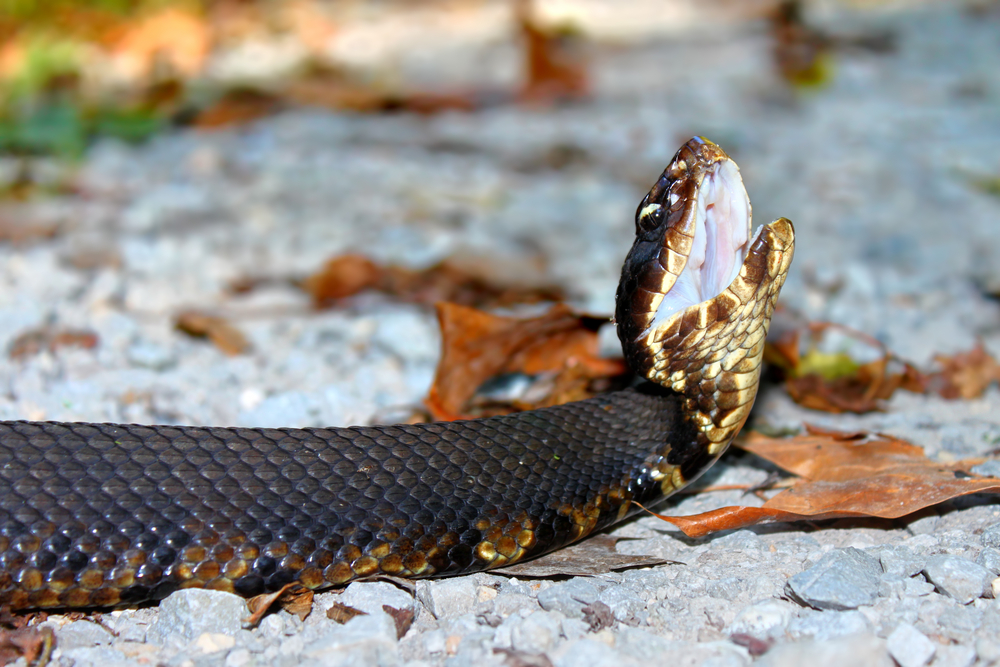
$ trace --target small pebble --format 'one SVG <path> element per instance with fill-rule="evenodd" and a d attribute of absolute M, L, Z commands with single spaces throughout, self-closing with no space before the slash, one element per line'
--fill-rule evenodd
<path fill-rule="evenodd" d="M 747 635 L 758 640 L 771 640 L 776 639 L 784 635 L 786 629 L 799 610 L 798 606 L 783 600 L 766 600 L 747 607 L 740 611 L 730 625 L 726 628 L 725 633 L 730 636 L 737 635 Z"/>
<path fill-rule="evenodd" d="M 809 610 L 801 616 L 793 618 L 788 624 L 787 631 L 790 637 L 794 639 L 802 639 L 809 638 L 814 640 L 821 641 L 859 634 L 871 633 L 874 629 L 870 620 L 864 614 L 856 610 L 842 611 L 817 611 Z"/>
<path fill-rule="evenodd" d="M 984 529 L 980 537 L 981 544 L 985 547 L 1000 548 L 1000 522 L 989 526 Z"/>
<path fill-rule="evenodd" d="M 984 547 L 977 556 L 976 563 L 984 567 L 995 575 L 1000 574 L 1000 550 L 993 547 Z"/>
<path fill-rule="evenodd" d="M 597 601 L 599 597 L 599 592 L 597 588 L 584 579 L 574 579 L 569 581 L 558 583 L 538 593 L 538 602 L 545 611 L 558 611 L 568 617 L 575 618 L 583 618 L 583 608 Z"/>
<path fill-rule="evenodd" d="M 992 593 L 991 583 L 994 577 L 986 568 L 960 556 L 944 554 L 929 556 L 923 572 L 929 581 L 939 592 L 952 598 L 962 604 L 967 604 L 973 600 L 984 596 L 988 592 Z"/>
<path fill-rule="evenodd" d="M 204 653 L 214 653 L 225 650 L 232 649 L 235 645 L 235 638 L 226 634 L 206 632 L 200 635 L 194 642 L 194 646 L 199 649 Z"/>
<path fill-rule="evenodd" d="M 879 579 L 883 569 L 878 560 L 865 552 L 852 547 L 837 549 L 826 554 L 812 567 L 788 579 L 788 586 L 792 593 L 808 605 L 818 609 L 845 610 L 874 603 L 879 591 Z"/>
<path fill-rule="evenodd" d="M 436 619 L 453 618 L 472 611 L 477 601 L 476 582 L 470 578 L 463 577 L 430 581 L 419 581 L 417 587 L 417 598 Z"/>
<path fill-rule="evenodd" d="M 317 661 L 322 665 L 392 665 L 398 663 L 398 648 L 395 623 L 385 612 L 355 617 L 343 625 L 331 624 L 328 632 L 320 638 L 305 645 L 301 651 L 301 657 Z"/>
<path fill-rule="evenodd" d="M 823 641 L 777 644 L 754 663 L 754 667 L 801 667 L 806 664 L 810 667 L 844 667 L 850 665 L 863 665 L 867 667 L 894 667 L 894 663 L 886 648 L 886 642 L 870 634 Z"/>
<path fill-rule="evenodd" d="M 887 648 L 900 667 L 923 667 L 929 663 L 934 656 L 936 649 L 935 644 L 917 629 L 908 623 L 900 623 L 887 638 Z"/>
<path fill-rule="evenodd" d="M 185 644 L 194 640 L 203 633 L 235 634 L 243 629 L 243 621 L 250 616 L 245 599 L 232 594 L 218 591 L 198 589 L 187 589 L 173 593 L 160 603 L 158 618 L 147 630 L 147 640 L 160 644 L 181 642 Z"/>
<path fill-rule="evenodd" d="M 113 637 L 109 631 L 96 623 L 85 620 L 81 620 L 66 624 L 59 629 L 58 645 L 63 649 L 98 646 L 111 643 Z"/>

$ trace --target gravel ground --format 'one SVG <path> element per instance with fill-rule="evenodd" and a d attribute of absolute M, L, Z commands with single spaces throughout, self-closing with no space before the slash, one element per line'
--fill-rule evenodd
<path fill-rule="evenodd" d="M 595 58 L 595 97 L 590 103 L 554 109 L 499 108 L 472 115 L 357 116 L 298 111 L 224 133 L 173 133 L 138 149 L 100 143 L 82 165 L 79 194 L 8 208 L 2 214 L 22 224 L 58 224 L 55 237 L 0 247 L 0 343 L 43 325 L 89 329 L 98 334 L 99 346 L 0 361 L 0 418 L 311 427 L 383 421 L 427 392 L 436 360 L 439 340 L 432 313 L 376 297 L 361 298 L 345 310 L 312 312 L 304 294 L 280 283 L 235 297 L 225 287 L 246 277 L 307 275 L 330 256 L 349 250 L 414 267 L 457 253 L 488 258 L 489 265 L 563 284 L 581 307 L 609 314 L 621 261 L 631 242 L 633 208 L 680 143 L 697 132 L 718 141 L 740 164 L 760 221 L 783 215 L 797 223 L 797 258 L 783 295 L 783 304 L 811 319 L 836 321 L 867 332 L 918 365 L 981 341 L 1000 355 L 1000 306 L 984 294 L 1000 285 L 1000 199 L 971 186 L 1000 169 L 1000 16 L 936 3 L 922 8 L 853 15 L 826 7 L 823 26 L 840 31 L 891 29 L 898 40 L 894 54 L 841 54 L 832 86 L 812 93 L 790 94 L 772 74 L 765 26 L 754 22 L 659 33 L 654 40 L 604 43 Z M 1000 661 L 1000 608 L 992 597 L 1000 574 L 1000 509 L 987 497 L 971 497 L 905 520 L 762 527 L 693 540 L 649 517 L 616 528 L 624 552 L 660 556 L 676 564 L 589 578 L 525 580 L 487 574 L 418 583 L 416 598 L 386 583 L 353 583 L 342 594 L 324 593 L 305 622 L 283 611 L 269 615 L 257 630 L 242 629 L 245 602 L 223 593 L 184 590 L 154 608 L 114 611 L 99 624 L 54 615 L 60 665 L 478 665 L 786 665 L 898 664 L 902 667 L 989 665 Z M 1000 443 L 1000 392 L 994 387 L 981 399 L 957 402 L 901 393 L 880 413 L 858 417 L 826 415 L 797 408 L 779 389 L 761 393 L 755 413 L 757 424 L 796 429 L 806 421 L 840 429 L 868 428 L 907 438 L 942 460 L 985 455 Z M 225 315 L 251 339 L 253 352 L 233 358 L 171 329 L 172 315 L 190 306 Z M 753 458 L 732 453 L 707 475 L 706 484 L 747 484 L 764 480 L 769 471 Z M 754 500 L 732 491 L 681 498 L 671 511 L 689 513 Z M 415 625 L 400 639 L 382 605 L 415 610 Z M 340 626 L 325 617 L 335 600 L 371 612 Z"/>

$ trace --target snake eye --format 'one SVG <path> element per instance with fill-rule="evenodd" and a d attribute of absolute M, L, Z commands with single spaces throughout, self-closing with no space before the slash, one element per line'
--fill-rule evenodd
<path fill-rule="evenodd" d="M 649 195 L 642 201 L 637 209 L 635 219 L 637 234 L 650 233 L 657 229 L 662 224 L 664 217 L 664 209 L 659 203 L 649 203 Z"/>

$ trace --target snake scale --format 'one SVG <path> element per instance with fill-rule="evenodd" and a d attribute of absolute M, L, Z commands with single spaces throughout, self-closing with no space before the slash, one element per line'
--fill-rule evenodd
<path fill-rule="evenodd" d="M 11 421 L 0 423 L 0 603 L 14 610 L 111 606 L 161 599 L 179 588 L 204 587 L 251 596 L 295 581 L 313 590 L 379 574 L 413 577 L 466 573 L 503 566 L 550 552 L 625 518 L 637 502 L 652 504 L 690 483 L 720 456 L 745 422 L 756 394 L 765 335 L 794 250 L 792 223 L 780 218 L 751 237 L 749 202 L 735 163 L 714 143 L 696 136 L 680 149 L 636 210 L 636 239 L 625 261 L 616 299 L 616 324 L 627 362 L 645 381 L 631 388 L 568 404 L 499 417 L 446 423 L 340 428 L 231 428 Z"/>

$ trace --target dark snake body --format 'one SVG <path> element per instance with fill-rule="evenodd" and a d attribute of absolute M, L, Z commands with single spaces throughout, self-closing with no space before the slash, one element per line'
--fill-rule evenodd
<path fill-rule="evenodd" d="M 630 498 L 648 503 L 660 492 L 649 476 L 684 429 L 678 399 L 650 385 L 556 407 L 476 421 L 338 429 L 250 429 L 16 422 L 0 423 L 0 471 L 2 475 L 0 558 L 2 601 L 15 608 L 102 606 L 162 598 L 180 586 L 199 586 L 251 595 L 276 589 L 296 579 L 312 589 L 378 573 L 406 576 L 453 573 L 482 569 L 482 563 L 518 559 L 522 552 L 545 552 L 564 545 L 617 519 Z M 699 466 L 695 432 L 688 433 L 689 444 L 690 463 Z"/>
<path fill-rule="evenodd" d="M 686 316 L 651 343 L 662 348 L 670 337 L 698 340 L 693 354 L 726 361 L 726 344 L 758 365 L 741 362 L 681 392 L 678 372 L 660 362 L 632 363 L 649 368 L 648 376 L 672 373 L 666 389 L 652 383 L 578 402 L 501 417 L 446 423 L 326 429 L 259 429 L 0 421 L 0 604 L 14 609 L 107 606 L 161 599 L 178 588 L 203 587 L 249 595 L 276 590 L 294 580 L 312 590 L 378 574 L 414 577 L 462 573 L 497 567 L 549 552 L 620 520 L 633 511 L 633 500 L 647 504 L 667 496 L 703 472 L 721 453 L 745 420 L 756 386 L 762 337 L 755 334 L 763 318 L 764 332 L 791 253 L 773 271 L 766 267 L 785 242 L 771 234 L 746 264 L 763 275 L 742 298 L 757 327 L 743 325 L 712 348 L 701 327 L 713 326 L 711 318 Z M 666 171 L 657 187 L 677 179 Z M 628 262 L 622 276 L 636 282 Z"/>

